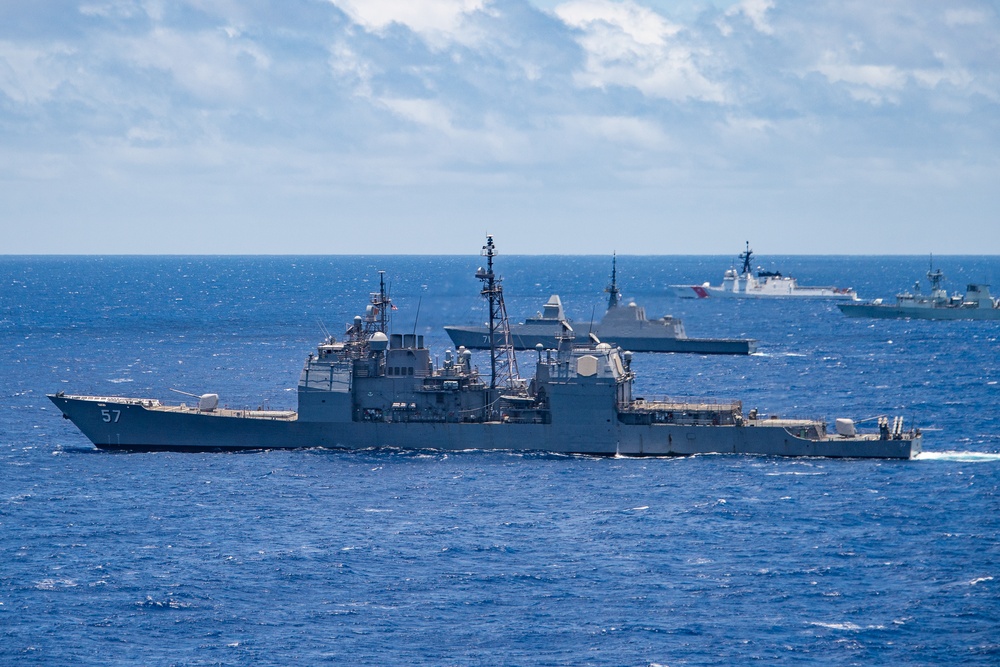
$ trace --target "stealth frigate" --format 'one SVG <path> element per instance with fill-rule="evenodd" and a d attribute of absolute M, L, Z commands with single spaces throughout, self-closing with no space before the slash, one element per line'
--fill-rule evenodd
<path fill-rule="evenodd" d="M 555 348 L 559 337 L 571 331 L 578 337 L 595 335 L 599 340 L 632 352 L 715 354 L 748 355 L 756 351 L 756 341 L 752 339 L 688 338 L 682 320 L 668 315 L 648 321 L 644 308 L 633 302 L 621 304 L 621 293 L 617 286 L 615 257 L 610 284 L 605 290 L 609 295 L 607 309 L 600 321 L 593 323 L 574 323 L 566 317 L 559 295 L 553 294 L 535 317 L 526 318 L 523 323 L 510 325 L 510 332 L 515 350 L 530 350 L 541 344 L 544 348 Z M 477 326 L 449 325 L 444 327 L 454 345 L 474 349 L 490 349 L 489 325 Z M 494 344 L 503 342 L 497 339 Z"/>

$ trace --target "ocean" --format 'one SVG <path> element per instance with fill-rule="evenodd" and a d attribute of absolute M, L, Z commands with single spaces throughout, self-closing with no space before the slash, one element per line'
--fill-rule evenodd
<path fill-rule="evenodd" d="M 727 455 L 634 459 L 476 451 L 442 452 L 295 450 L 233 454 L 99 452 L 45 398 L 56 391 L 183 400 L 169 391 L 216 392 L 229 407 L 293 408 L 302 361 L 328 332 L 338 335 L 363 308 L 383 269 L 395 304 L 393 331 L 421 333 L 440 357 L 450 344 L 442 325 L 479 323 L 486 317 L 474 272 L 484 258 L 455 256 L 147 257 L 0 256 L 0 664 L 157 665 L 866 665 L 1000 665 L 1000 323 L 846 319 L 831 302 L 680 300 L 667 293 L 670 283 L 719 283 L 731 257 L 618 256 L 618 285 L 652 317 L 682 317 L 689 337 L 755 337 L 759 352 L 751 357 L 636 354 L 637 394 L 736 399 L 769 415 L 833 418 L 899 415 L 924 432 L 924 454 L 912 461 L 793 459 Z M 496 259 L 512 321 L 533 315 L 556 292 L 579 328 L 603 313 L 611 257 L 501 256 Z M 787 257 L 763 261 L 808 285 L 853 286 L 863 298 L 891 297 L 925 276 L 928 257 Z M 935 257 L 953 291 L 971 281 L 1000 283 L 1000 257 Z"/>

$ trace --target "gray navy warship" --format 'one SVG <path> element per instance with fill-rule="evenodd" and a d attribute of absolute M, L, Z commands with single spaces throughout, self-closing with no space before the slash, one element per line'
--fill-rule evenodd
<path fill-rule="evenodd" d="M 599 322 L 589 326 L 586 335 L 592 333 L 601 341 L 634 352 L 717 354 L 748 355 L 756 351 L 756 341 L 749 339 L 708 339 L 688 338 L 682 320 L 668 315 L 653 321 L 646 319 L 645 309 L 631 301 L 626 305 L 620 304 L 621 293 L 617 286 L 615 257 L 610 284 L 605 290 L 609 294 L 607 311 Z M 557 339 L 573 329 L 573 323 L 566 317 L 559 295 L 553 294 L 535 317 L 526 318 L 523 323 L 511 325 L 510 332 L 514 348 L 520 350 L 530 350 L 541 344 L 546 349 L 557 347 Z M 490 349 L 489 326 L 451 326 L 444 327 L 454 345 L 474 349 Z M 502 344 L 499 336 L 493 344 Z"/>
<path fill-rule="evenodd" d="M 521 380 L 510 339 L 500 281 L 493 271 L 494 243 L 489 236 L 483 250 L 488 266 L 476 272 L 489 305 L 491 330 L 502 333 L 505 343 L 490 349 L 490 378 L 483 378 L 471 362 L 471 351 L 460 348 L 435 364 L 420 335 L 389 333 L 387 314 L 391 304 L 382 280 L 365 313 L 349 326 L 343 342 L 328 337 L 306 361 L 298 383 L 298 411 L 221 409 L 217 394 L 200 395 L 196 405 L 166 404 L 157 399 L 55 394 L 48 397 L 99 449 L 205 451 L 321 447 L 354 449 L 384 447 L 443 450 L 512 450 L 597 455 L 653 456 L 711 453 L 836 457 L 912 458 L 921 450 L 920 430 L 904 430 L 901 418 L 879 418 L 877 432 L 860 434 L 850 419 L 837 419 L 835 433 L 822 420 L 766 418 L 752 410 L 745 417 L 740 402 L 657 400 L 634 397 L 632 355 L 606 343 L 576 344 L 572 336 L 562 336 L 556 349 L 537 349 L 534 379 Z"/>
<path fill-rule="evenodd" d="M 945 320 L 1000 320 L 1000 300 L 991 296 L 988 284 L 976 283 L 967 284 L 965 295 L 957 294 L 949 295 L 942 285 L 945 276 L 940 269 L 933 270 L 933 263 L 926 275 L 931 284 L 931 293 L 927 296 L 920 294 L 920 282 L 915 283 L 913 293 L 907 292 L 896 294 L 896 304 L 884 303 L 882 299 L 860 304 L 838 304 L 838 308 L 848 317 L 892 319 L 903 318 Z"/>

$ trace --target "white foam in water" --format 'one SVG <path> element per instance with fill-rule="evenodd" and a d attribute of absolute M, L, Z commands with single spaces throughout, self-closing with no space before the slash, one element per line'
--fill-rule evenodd
<path fill-rule="evenodd" d="M 980 452 L 970 452 L 952 451 L 932 452 L 924 451 L 915 457 L 915 460 L 927 461 L 931 460 L 944 461 L 971 462 L 1000 462 L 1000 453 Z"/>
<path fill-rule="evenodd" d="M 856 631 L 862 629 L 859 625 L 849 622 L 838 623 L 816 622 L 809 622 L 810 625 L 836 630 L 841 630 Z"/>

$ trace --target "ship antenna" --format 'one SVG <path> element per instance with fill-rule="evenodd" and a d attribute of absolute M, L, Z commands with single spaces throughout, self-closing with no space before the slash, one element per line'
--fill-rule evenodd
<path fill-rule="evenodd" d="M 933 256 L 931 252 L 929 263 L 929 269 L 926 275 L 929 280 L 930 279 L 932 291 L 941 290 L 941 281 L 943 280 L 944 276 L 943 272 L 939 269 L 935 271 L 933 269 Z"/>
<path fill-rule="evenodd" d="M 743 265 L 742 272 L 745 274 L 750 274 L 752 271 L 751 264 L 753 253 L 749 246 L 749 241 L 746 241 L 746 248 L 745 252 L 740 254 L 739 257 L 743 261 Z"/>
<path fill-rule="evenodd" d="M 391 302 L 387 295 L 384 277 L 384 271 L 379 271 L 380 279 L 379 302 L 380 307 L 378 312 L 379 316 L 379 330 L 383 333 L 388 333 L 389 309 Z"/>
<path fill-rule="evenodd" d="M 611 283 L 604 291 L 609 294 L 608 308 L 609 310 L 616 307 L 621 294 L 617 287 L 616 280 L 616 253 L 613 253 L 613 268 L 611 276 Z"/>
<path fill-rule="evenodd" d="M 320 329 L 324 336 L 325 340 L 329 340 L 332 336 L 322 320 L 317 318 L 317 322 L 320 328 Z"/>
<path fill-rule="evenodd" d="M 413 330 L 413 334 L 416 334 L 417 325 L 419 317 L 422 300 L 422 294 L 418 299 L 418 304 L 414 321 Z"/>
<path fill-rule="evenodd" d="M 487 258 L 487 267 L 485 271 L 481 266 L 475 276 L 484 283 L 481 293 L 489 302 L 489 333 L 491 364 L 491 390 L 495 390 L 497 386 L 512 387 L 514 379 L 519 377 L 509 324 L 503 298 L 501 278 L 496 277 L 493 267 L 493 259 L 497 254 L 492 235 L 487 234 L 487 241 L 482 250 L 482 255 Z"/>

